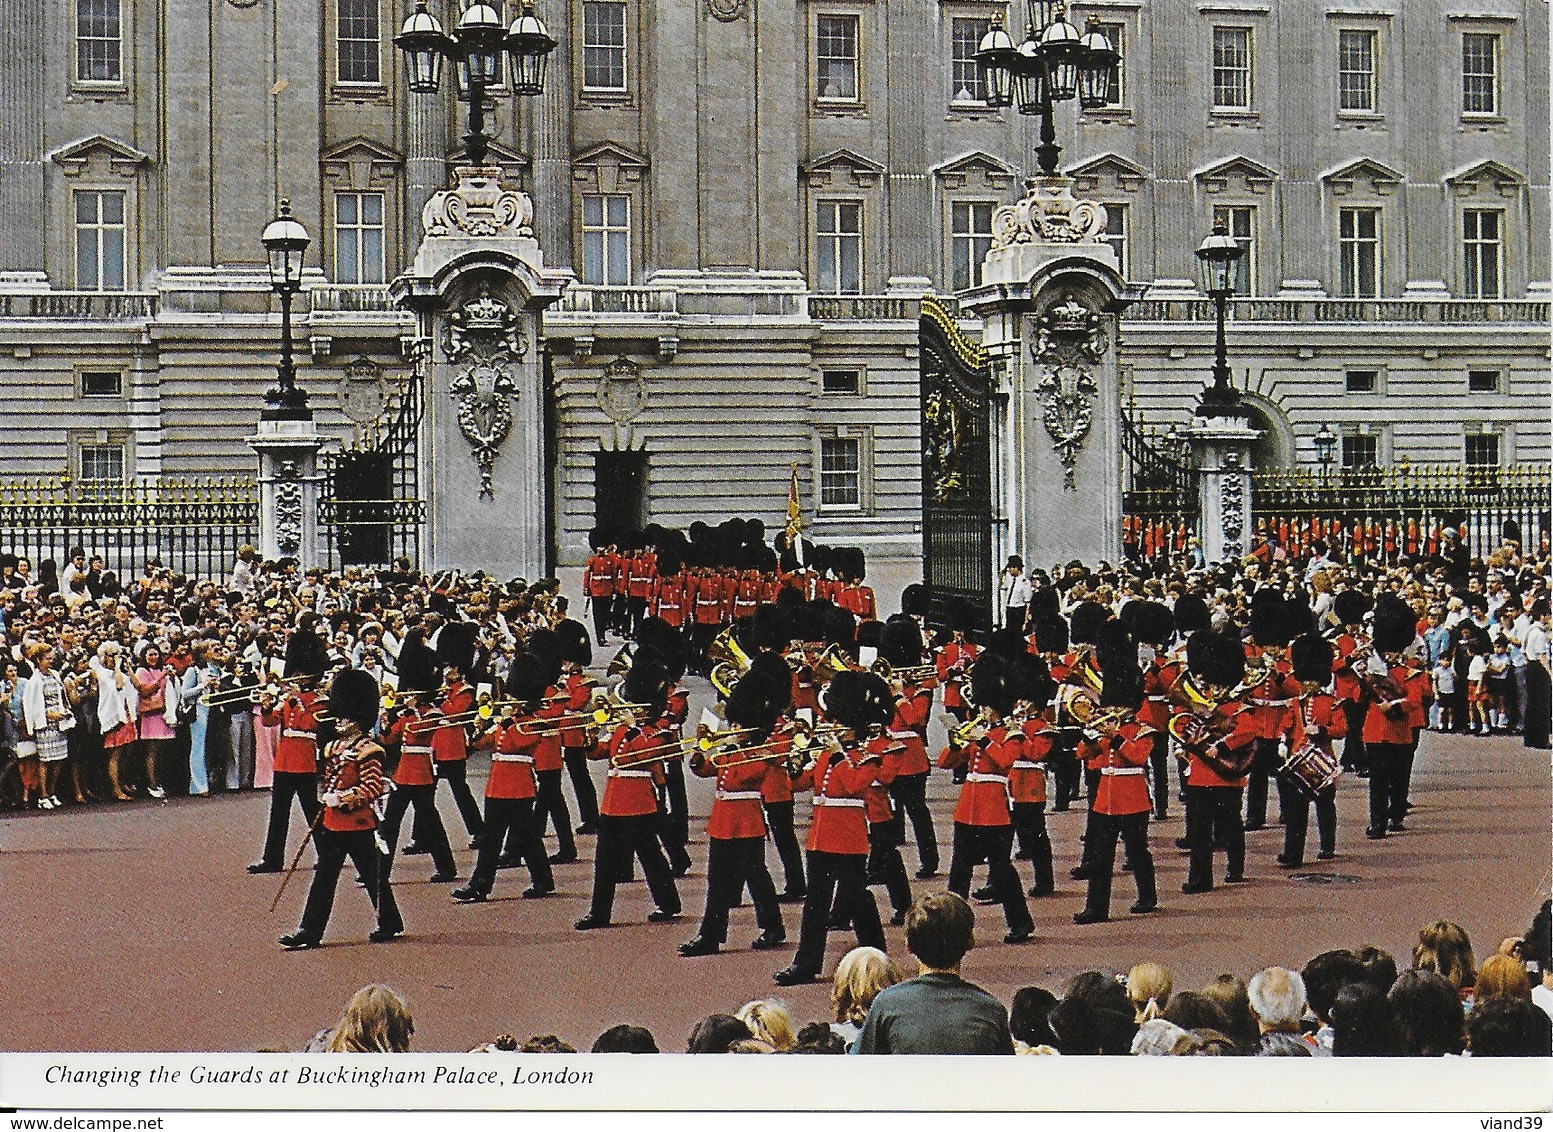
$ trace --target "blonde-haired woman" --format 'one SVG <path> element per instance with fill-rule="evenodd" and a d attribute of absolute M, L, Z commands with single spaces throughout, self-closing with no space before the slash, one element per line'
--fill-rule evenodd
<path fill-rule="evenodd" d="M 786 1053 L 797 1043 L 791 1014 L 781 1003 L 769 1000 L 757 1000 L 746 1004 L 734 1015 L 747 1026 L 755 1040 L 765 1043 L 777 1052 Z"/>
<path fill-rule="evenodd" d="M 122 646 L 113 640 L 101 645 L 91 667 L 97 690 L 97 713 L 102 742 L 108 756 L 107 768 L 110 784 L 118 801 L 127 800 L 133 796 L 122 781 L 121 758 L 124 752 L 137 741 L 138 695 L 126 670 Z"/>
<path fill-rule="evenodd" d="M 1466 1007 L 1471 1007 L 1477 972 L 1473 950 L 1465 930 L 1455 923 L 1441 919 L 1420 929 L 1419 940 L 1413 951 L 1412 965 L 1415 969 L 1433 971 L 1450 983 Z"/>
<path fill-rule="evenodd" d="M 850 1045 L 860 1036 L 863 1022 L 874 999 L 880 991 L 902 981 L 902 973 L 883 951 L 872 947 L 859 947 L 848 952 L 837 965 L 833 978 L 832 1000 L 836 1017 L 830 1028 Z"/>
<path fill-rule="evenodd" d="M 409 1005 L 395 990 L 383 984 L 370 984 L 355 992 L 347 1002 L 338 1022 L 324 1044 L 322 1052 L 337 1053 L 408 1053 L 414 1029 L 412 1014 Z"/>
<path fill-rule="evenodd" d="M 1128 996 L 1135 1009 L 1135 1021 L 1140 1024 L 1160 1017 L 1168 1004 L 1172 991 L 1172 978 L 1168 969 L 1155 962 L 1142 962 L 1134 966 L 1127 975 L 1126 985 Z"/>

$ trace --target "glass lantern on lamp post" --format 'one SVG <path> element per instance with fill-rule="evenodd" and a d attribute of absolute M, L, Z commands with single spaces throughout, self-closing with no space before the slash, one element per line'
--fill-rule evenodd
<path fill-rule="evenodd" d="M 1238 393 L 1230 384 L 1230 372 L 1227 360 L 1226 323 L 1227 302 L 1234 289 L 1237 264 L 1245 251 L 1228 233 L 1226 226 L 1221 220 L 1195 252 L 1199 262 L 1203 289 L 1214 303 L 1216 314 L 1215 359 L 1212 374 L 1212 385 L 1205 389 L 1196 411 L 1197 416 L 1210 417 L 1247 416 Z"/>
<path fill-rule="evenodd" d="M 307 394 L 296 385 L 291 322 L 292 298 L 300 291 L 304 256 L 311 239 L 304 227 L 292 217 L 289 199 L 280 202 L 277 216 L 265 229 L 260 239 L 266 250 L 271 289 L 280 297 L 282 314 L 282 333 L 281 356 L 277 372 L 277 384 L 266 393 L 265 420 L 310 420 L 312 415 L 307 403 Z"/>

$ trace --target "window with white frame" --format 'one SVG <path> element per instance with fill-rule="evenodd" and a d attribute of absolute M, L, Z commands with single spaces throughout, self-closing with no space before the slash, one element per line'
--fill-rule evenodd
<path fill-rule="evenodd" d="M 1374 113 L 1378 106 L 1376 83 L 1376 51 L 1378 36 L 1373 29 L 1341 29 L 1339 33 L 1338 48 L 1339 111 Z"/>
<path fill-rule="evenodd" d="M 981 40 L 990 30 L 990 20 L 982 18 L 956 18 L 952 20 L 951 102 L 957 104 L 984 104 L 985 94 L 975 56 Z"/>
<path fill-rule="evenodd" d="M 380 41 L 379 0 L 337 0 L 336 17 L 336 79 L 339 84 L 380 84 L 381 45 Z"/>
<path fill-rule="evenodd" d="M 1464 461 L 1467 466 L 1488 467 L 1497 467 L 1500 463 L 1500 437 L 1496 432 L 1467 433 L 1464 437 Z"/>
<path fill-rule="evenodd" d="M 126 286 L 126 193 L 119 190 L 74 190 L 76 285 L 77 289 L 100 291 L 124 290 Z"/>
<path fill-rule="evenodd" d="M 1252 32 L 1249 27 L 1213 27 L 1212 32 L 1212 106 L 1218 109 L 1249 111 L 1252 106 Z"/>
<path fill-rule="evenodd" d="M 1352 394 L 1374 394 L 1380 391 L 1379 371 L 1374 369 L 1350 369 L 1345 371 L 1345 392 Z"/>
<path fill-rule="evenodd" d="M 1103 206 L 1106 211 L 1106 225 L 1102 238 L 1116 253 L 1119 270 L 1124 278 L 1130 278 L 1130 266 L 1128 258 L 1128 205 L 1119 203 L 1107 203 Z"/>
<path fill-rule="evenodd" d="M 1463 214 L 1463 296 L 1472 299 L 1494 299 L 1503 297 L 1503 260 L 1502 211 L 1493 209 L 1466 209 Z"/>
<path fill-rule="evenodd" d="M 79 478 L 86 481 L 105 482 L 122 482 L 125 474 L 125 446 L 121 443 L 93 443 L 81 443 L 78 452 Z"/>
<path fill-rule="evenodd" d="M 75 0 L 76 81 L 83 83 L 122 83 L 122 23 L 121 0 Z"/>
<path fill-rule="evenodd" d="M 1380 461 L 1379 438 L 1376 434 L 1346 433 L 1341 436 L 1341 467 L 1351 469 L 1357 469 L 1378 467 Z"/>
<path fill-rule="evenodd" d="M 822 437 L 820 443 L 820 505 L 822 509 L 839 508 L 859 508 L 862 504 L 862 441 L 854 437 Z"/>
<path fill-rule="evenodd" d="M 1253 293 L 1257 275 L 1255 225 L 1255 208 L 1251 206 L 1215 206 L 1214 211 L 1214 224 L 1224 223 L 1228 233 L 1242 249 L 1242 256 L 1235 262 L 1232 294 L 1247 297 Z"/>
<path fill-rule="evenodd" d="M 1469 32 L 1462 35 L 1462 113 L 1468 115 L 1497 115 L 1499 111 L 1498 94 L 1498 72 L 1499 36 L 1493 33 Z"/>
<path fill-rule="evenodd" d="M 822 14 L 817 16 L 815 26 L 816 98 L 823 101 L 859 101 L 859 18 L 855 15 Z"/>
<path fill-rule="evenodd" d="M 596 285 L 629 285 L 631 277 L 631 231 L 630 198 L 624 194 L 584 194 L 582 201 L 583 282 Z"/>
<path fill-rule="evenodd" d="M 122 395 L 123 387 L 122 372 L 115 370 L 82 370 L 79 375 L 80 392 L 82 397 L 117 397 Z"/>
<path fill-rule="evenodd" d="M 1474 369 L 1468 371 L 1468 391 L 1474 393 L 1499 393 L 1501 386 L 1501 371 L 1497 369 Z"/>
<path fill-rule="evenodd" d="M 854 368 L 826 368 L 821 371 L 821 393 L 826 394 L 857 395 L 862 392 L 862 371 Z"/>
<path fill-rule="evenodd" d="M 1380 215 L 1377 208 L 1342 208 L 1339 212 L 1339 294 L 1345 298 L 1375 298 L 1379 295 L 1381 278 Z"/>
<path fill-rule="evenodd" d="M 381 283 L 385 281 L 385 201 L 383 192 L 364 192 L 343 191 L 335 193 L 335 282 L 354 284 Z"/>
<path fill-rule="evenodd" d="M 862 201 L 823 200 L 816 203 L 816 274 L 815 287 L 818 292 L 836 294 L 853 294 L 862 292 Z"/>
<path fill-rule="evenodd" d="M 980 285 L 983 262 L 992 245 L 992 216 L 997 202 L 953 202 L 951 212 L 951 230 L 952 286 L 955 291 Z"/>
<path fill-rule="evenodd" d="M 627 4 L 618 0 L 585 0 L 583 7 L 583 87 L 584 91 L 622 92 L 627 89 L 626 53 L 626 34 Z"/>

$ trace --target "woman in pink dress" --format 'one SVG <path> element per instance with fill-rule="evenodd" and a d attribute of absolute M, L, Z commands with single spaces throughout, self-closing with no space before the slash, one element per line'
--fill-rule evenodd
<path fill-rule="evenodd" d="M 263 710 L 256 703 L 252 709 L 253 719 L 254 761 L 253 788 L 258 789 L 267 789 L 273 786 L 274 758 L 281 727 L 278 722 L 271 727 L 263 722 Z"/>
<path fill-rule="evenodd" d="M 141 667 L 134 672 L 133 682 L 139 695 L 138 709 L 139 733 L 145 758 L 147 795 L 157 799 L 165 798 L 166 792 L 160 784 L 157 768 L 165 742 L 176 736 L 164 717 L 167 705 L 169 673 L 163 666 L 160 650 L 153 644 L 144 654 Z"/>

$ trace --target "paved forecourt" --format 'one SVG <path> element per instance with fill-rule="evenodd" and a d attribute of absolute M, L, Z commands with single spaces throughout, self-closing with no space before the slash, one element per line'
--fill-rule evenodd
<path fill-rule="evenodd" d="M 612 929 L 579 934 L 570 925 L 586 910 L 594 839 L 579 838 L 580 863 L 557 867 L 558 894 L 540 901 L 518 898 L 528 879 L 521 870 L 500 872 L 491 903 L 457 906 L 425 857 L 398 858 L 394 877 L 408 935 L 389 944 L 368 944 L 369 903 L 345 870 L 323 949 L 285 953 L 275 940 L 297 923 L 309 878 L 310 848 L 275 912 L 267 911 L 281 878 L 244 872 L 259 852 L 268 800 L 264 792 L 18 814 L 0 820 L 0 887 L 10 956 L 0 986 L 4 1050 L 294 1051 L 335 1018 L 350 992 L 380 980 L 404 992 L 415 1010 L 417 1050 L 463 1050 L 502 1034 L 554 1033 L 584 1050 L 606 1026 L 625 1021 L 650 1027 L 664 1050 L 680 1050 L 694 1021 L 764 996 L 786 1000 L 799 1022 L 830 1017 L 828 984 L 776 989 L 770 978 L 792 953 L 748 951 L 756 930 L 749 906 L 734 911 L 728 952 L 716 957 L 681 959 L 674 946 L 694 934 L 704 895 L 708 783 L 691 777 L 693 873 L 679 882 L 687 915 L 677 924 L 647 925 L 651 903 L 641 882 L 620 888 Z M 1184 897 L 1185 854 L 1174 849 L 1182 807 L 1172 798 L 1170 819 L 1150 827 L 1162 906 L 1154 915 L 1130 917 L 1131 879 L 1118 875 L 1111 923 L 1076 928 L 1070 918 L 1083 904 L 1082 884 L 1066 878 L 1078 856 L 1083 808 L 1050 816 L 1059 891 L 1032 903 L 1036 936 L 1024 945 L 1004 945 L 1001 908 L 978 908 L 980 946 L 967 959 L 965 974 L 1008 1002 L 1017 987 L 1039 983 L 1058 993 L 1068 976 L 1092 967 L 1121 973 L 1143 958 L 1167 963 L 1179 989 L 1196 988 L 1222 971 L 1248 976 L 1268 964 L 1300 965 L 1323 949 L 1372 943 L 1392 951 L 1404 967 L 1419 926 L 1443 916 L 1467 928 L 1480 959 L 1525 927 L 1549 889 L 1550 765 L 1546 753 L 1527 750 L 1514 738 L 1479 739 L 1425 734 L 1416 768 L 1409 830 L 1380 842 L 1365 841 L 1366 783 L 1349 775 L 1339 785 L 1339 856 L 1289 875 L 1275 866 L 1280 827 L 1248 834 L 1248 883 Z M 947 870 L 954 788 L 946 772 L 935 771 L 929 788 Z M 474 863 L 456 814 L 444 793 L 444 820 L 456 846 L 461 880 Z M 892 956 L 912 970 L 901 929 L 886 927 Z M 850 934 L 831 935 L 826 972 L 851 944 Z M 711 698 L 706 682 L 694 679 L 693 716 Z M 790 940 L 796 941 L 799 907 L 783 906 Z M 287 855 L 295 851 L 303 826 L 296 814 Z M 478 794 L 486 759 L 471 764 Z"/>

